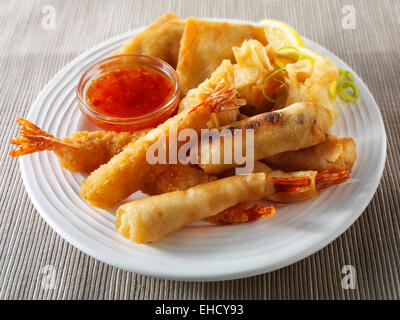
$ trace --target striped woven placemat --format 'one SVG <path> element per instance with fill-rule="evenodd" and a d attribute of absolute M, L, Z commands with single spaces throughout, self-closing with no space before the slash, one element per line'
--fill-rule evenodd
<path fill-rule="evenodd" d="M 0 18 L 2 29 L 0 36 L 0 166 L 0 197 L 1 201 L 0 226 L 0 299 L 290 299 L 398 299 L 400 295 L 400 256 L 399 252 L 400 236 L 399 174 L 400 136 L 399 122 L 400 80 L 400 43 L 398 39 L 400 23 L 400 2 L 367 0 L 359 1 L 288 1 L 235 0 L 171 1 L 144 0 L 138 1 L 90 1 L 86 0 L 56 1 L 13 1 L 0 1 Z M 383 178 L 375 196 L 363 214 L 349 230 L 321 251 L 295 264 L 274 272 L 241 280 L 201 283 L 162 280 L 130 273 L 100 262 L 79 251 L 56 234 L 38 214 L 29 199 L 22 183 L 17 160 L 8 157 L 10 139 L 17 135 L 16 117 L 27 115 L 30 106 L 40 91 L 59 69 L 75 57 L 103 40 L 137 27 L 147 25 L 168 10 L 182 16 L 234 18 L 255 21 L 268 17 L 282 20 L 293 26 L 304 35 L 329 49 L 349 64 L 363 79 L 374 95 L 382 112 L 388 139 L 387 163 Z M 356 289 L 343 289 L 342 284 L 342 268 L 347 264 L 355 267 L 357 278 Z M 42 285 L 47 271 L 45 266 L 51 266 L 55 272 L 55 283 L 52 289 Z M 346 29 L 346 16 L 354 8 L 356 29 Z M 45 17 L 53 9 L 55 13 L 55 25 L 49 24 Z"/>

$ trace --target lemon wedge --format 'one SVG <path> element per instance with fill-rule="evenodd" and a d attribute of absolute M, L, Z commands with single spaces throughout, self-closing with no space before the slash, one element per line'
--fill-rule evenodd
<path fill-rule="evenodd" d="M 270 44 L 276 49 L 280 47 L 286 46 L 301 47 L 305 47 L 303 40 L 299 33 L 294 29 L 288 25 L 280 21 L 271 19 L 263 19 L 265 20 L 260 20 L 260 24 L 263 26 L 266 33 L 267 39 Z"/>

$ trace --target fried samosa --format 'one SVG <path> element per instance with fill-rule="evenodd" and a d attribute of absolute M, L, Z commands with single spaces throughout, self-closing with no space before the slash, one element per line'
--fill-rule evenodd
<path fill-rule="evenodd" d="M 149 27 L 129 40 L 118 50 L 114 54 L 140 53 L 154 56 L 163 60 L 170 64 L 175 69 L 177 65 L 180 46 L 180 42 L 184 29 L 185 21 L 171 13 L 167 13 L 158 19 Z"/>
<path fill-rule="evenodd" d="M 192 18 L 188 18 L 185 27 L 181 42 L 177 70 L 181 83 L 181 88 L 182 96 L 186 95 L 190 89 L 195 88 L 212 74 L 225 58 L 234 62 L 235 60 L 232 47 L 241 46 L 244 40 L 255 39 L 259 41 L 262 45 L 266 45 L 267 41 L 263 27 L 248 25 L 209 21 Z"/>

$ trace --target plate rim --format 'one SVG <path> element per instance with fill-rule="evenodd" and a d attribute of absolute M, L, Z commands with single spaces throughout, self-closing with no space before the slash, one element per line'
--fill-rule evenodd
<path fill-rule="evenodd" d="M 125 270 L 143 275 L 164 279 L 190 281 L 211 281 L 230 280 L 253 276 L 273 271 L 287 266 L 302 260 L 319 251 L 335 240 L 346 231 L 363 213 L 375 194 L 382 178 L 387 156 L 387 137 L 382 115 L 378 105 L 374 97 L 362 79 L 341 59 L 329 50 L 324 47 L 305 37 L 303 37 L 306 43 L 311 43 L 322 50 L 328 55 L 332 56 L 346 66 L 353 74 L 362 91 L 366 92 L 371 103 L 377 111 L 380 131 L 382 135 L 382 148 L 383 154 L 379 159 L 379 163 L 373 187 L 364 199 L 363 203 L 358 205 L 357 214 L 355 214 L 343 224 L 339 231 L 331 232 L 323 241 L 287 258 L 281 260 L 272 267 L 262 266 L 251 268 L 246 268 L 242 271 L 216 272 L 212 275 L 208 274 L 194 275 L 179 275 L 169 272 L 155 272 L 126 265 L 117 257 L 123 254 L 113 252 L 103 253 L 99 253 L 99 250 L 87 245 L 85 241 L 90 240 L 89 242 L 96 241 L 88 237 L 85 240 L 85 235 L 70 235 L 65 226 L 61 226 L 57 223 L 57 219 L 51 216 L 35 196 L 35 192 L 29 183 L 29 179 L 27 175 L 27 163 L 22 156 L 19 160 L 21 174 L 25 188 L 34 206 L 44 220 L 50 225 L 52 229 L 64 239 L 83 252 L 100 261 Z M 141 27 L 122 33 L 104 41 L 87 50 L 76 57 L 60 69 L 48 82 L 40 92 L 30 107 L 27 118 L 29 119 L 35 107 L 45 95 L 49 85 L 57 81 L 66 71 L 98 50 L 114 42 L 142 31 L 146 27 Z M 219 18 L 203 18 L 209 20 L 246 24 L 259 25 L 259 23 L 244 20 Z"/>

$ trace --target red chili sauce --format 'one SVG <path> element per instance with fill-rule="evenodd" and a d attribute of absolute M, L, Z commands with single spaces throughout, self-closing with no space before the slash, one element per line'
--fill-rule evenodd
<path fill-rule="evenodd" d="M 113 71 L 105 74 L 94 80 L 88 88 L 86 96 L 87 101 L 93 109 L 105 115 L 116 117 L 127 118 L 140 116 L 148 114 L 156 110 L 164 105 L 171 99 L 174 90 L 172 82 L 163 75 L 157 71 L 142 67 L 136 67 L 130 69 Z"/>

